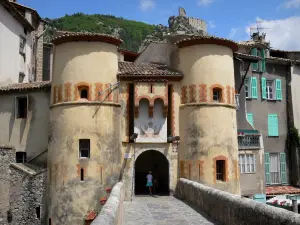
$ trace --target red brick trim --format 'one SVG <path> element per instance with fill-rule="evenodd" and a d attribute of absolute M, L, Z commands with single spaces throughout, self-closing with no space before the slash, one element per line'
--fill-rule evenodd
<path fill-rule="evenodd" d="M 111 102 L 113 97 L 112 93 L 112 89 L 108 87 L 110 87 L 110 84 L 105 84 L 105 89 L 108 89 L 106 93 L 107 93 L 106 98 L 104 99 L 108 99 L 109 102 Z"/>
<path fill-rule="evenodd" d="M 231 95 L 232 97 L 231 92 L 231 88 L 228 84 L 226 87 L 227 93 L 227 103 L 230 104 L 231 104 Z"/>
<path fill-rule="evenodd" d="M 191 103 L 195 103 L 196 101 L 196 85 L 190 85 L 189 87 L 190 97 L 189 101 L 190 100 L 189 102 Z"/>
<path fill-rule="evenodd" d="M 129 106 L 129 96 L 130 84 L 128 83 L 126 87 L 127 88 L 126 93 L 124 97 L 126 102 L 126 112 L 127 116 L 126 114 L 125 125 L 126 137 L 126 141 L 129 142 L 129 122 L 130 120 L 129 109 L 130 111 Z"/>
<path fill-rule="evenodd" d="M 174 85 L 171 85 L 171 91 L 172 95 L 171 93 L 172 108 L 171 111 L 172 109 L 171 116 L 171 123 L 172 135 L 175 136 L 175 98 Z"/>
<path fill-rule="evenodd" d="M 53 86 L 53 93 L 52 91 L 53 97 L 53 104 L 56 104 L 57 102 L 57 97 L 56 99 L 57 93 L 57 86 Z"/>
<path fill-rule="evenodd" d="M 232 104 L 236 103 L 235 102 L 235 95 L 237 91 L 236 92 L 234 87 L 232 87 Z"/>
<path fill-rule="evenodd" d="M 187 86 L 182 86 L 181 89 L 181 104 L 186 104 L 187 102 Z"/>
<path fill-rule="evenodd" d="M 199 101 L 202 102 L 207 102 L 207 85 L 205 84 L 200 84 L 199 87 Z"/>
<path fill-rule="evenodd" d="M 78 101 L 80 98 L 80 90 L 84 88 L 88 88 L 88 100 L 91 101 L 91 89 L 92 85 L 88 83 L 84 82 L 80 82 L 76 84 L 75 83 L 74 93 L 75 101 Z"/>
<path fill-rule="evenodd" d="M 228 159 L 227 157 L 220 155 L 214 158 L 213 159 L 213 183 L 215 184 L 217 180 L 216 179 L 216 170 L 217 170 L 216 166 L 217 160 L 224 160 L 225 162 L 225 175 L 224 173 L 225 178 L 225 182 L 228 182 L 229 181 L 228 176 L 229 174 Z"/>
<path fill-rule="evenodd" d="M 223 103 L 225 102 L 224 96 L 225 97 L 224 87 L 222 85 L 218 84 L 213 84 L 215 85 L 211 85 L 210 88 L 210 101 L 213 102 L 213 89 L 217 88 L 221 89 L 221 97 L 220 102 Z"/>
<path fill-rule="evenodd" d="M 67 102 L 71 101 L 71 83 L 65 83 L 64 86 L 64 101 Z"/>
<path fill-rule="evenodd" d="M 58 97 L 57 101 L 58 103 L 62 102 L 62 84 L 61 84 L 59 85 L 58 86 Z"/>
<path fill-rule="evenodd" d="M 103 91 L 103 84 L 101 83 L 95 83 L 95 92 L 94 101 L 102 101 L 103 99 L 103 95 L 101 94 L 100 96 L 99 93 Z"/>

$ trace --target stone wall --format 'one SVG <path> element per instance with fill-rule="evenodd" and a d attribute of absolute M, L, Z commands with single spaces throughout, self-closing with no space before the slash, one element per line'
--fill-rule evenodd
<path fill-rule="evenodd" d="M 201 184 L 181 178 L 178 182 L 176 190 L 175 196 L 194 205 L 213 219 L 225 225 L 237 225 L 241 224 L 245 225 L 260 224 L 289 225 L 293 225 L 300 224 L 300 215 L 283 209 L 274 207 L 249 199 L 243 198 L 239 196 L 205 186 Z"/>
<path fill-rule="evenodd" d="M 114 187 L 107 202 L 102 209 L 100 213 L 92 223 L 91 225 L 118 225 L 122 224 L 123 216 L 123 211 L 124 191 L 124 187 L 123 182 L 118 182 Z"/>
<path fill-rule="evenodd" d="M 10 225 L 37 225 L 46 224 L 47 218 L 46 211 L 47 209 L 45 208 L 46 204 L 45 200 L 46 194 L 46 190 L 47 174 L 46 170 L 40 169 L 32 168 L 32 165 L 27 164 L 13 163 L 10 167 L 11 172 L 10 173 L 10 211 L 12 218 Z M 38 207 L 40 212 L 39 215 L 37 213 Z"/>

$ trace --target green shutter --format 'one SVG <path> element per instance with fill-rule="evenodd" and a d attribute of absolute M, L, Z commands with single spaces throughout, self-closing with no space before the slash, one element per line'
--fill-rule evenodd
<path fill-rule="evenodd" d="M 281 84 L 281 80 L 280 79 L 276 79 L 276 99 L 278 100 L 282 100 L 282 93 Z"/>
<path fill-rule="evenodd" d="M 256 56 L 257 56 L 257 48 L 252 48 L 251 51 L 251 55 Z M 258 63 L 252 63 L 252 70 L 256 70 L 257 72 L 258 68 Z"/>
<path fill-rule="evenodd" d="M 263 58 L 262 61 L 262 71 L 260 72 L 266 72 L 266 67 L 265 52 L 264 51 L 266 50 L 262 49 L 261 50 L 261 57 Z"/>
<path fill-rule="evenodd" d="M 278 123 L 278 118 L 277 114 L 269 114 L 268 117 L 268 136 L 279 136 Z"/>
<path fill-rule="evenodd" d="M 261 80 L 262 94 L 262 99 L 266 99 L 266 78 L 262 77 Z"/>
<path fill-rule="evenodd" d="M 252 113 L 247 113 L 247 119 L 249 123 L 253 126 L 254 126 L 253 115 Z"/>
<path fill-rule="evenodd" d="M 287 182 L 286 167 L 286 154 L 284 153 L 280 153 L 280 168 L 281 178 L 281 182 L 282 184 L 286 184 Z"/>
<path fill-rule="evenodd" d="M 269 153 L 265 153 L 264 156 L 265 154 L 264 162 L 265 160 L 265 170 L 266 184 L 270 184 L 271 183 L 270 170 L 270 158 Z"/>
<path fill-rule="evenodd" d="M 256 77 L 251 77 L 251 90 L 252 98 L 257 98 L 257 81 Z"/>

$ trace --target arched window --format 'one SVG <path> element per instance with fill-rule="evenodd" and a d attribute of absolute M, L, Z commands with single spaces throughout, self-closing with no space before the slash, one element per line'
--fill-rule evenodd
<path fill-rule="evenodd" d="M 222 96 L 222 89 L 218 88 L 213 88 L 213 101 L 220 102 L 221 102 Z"/>
<path fill-rule="evenodd" d="M 83 99 L 88 99 L 88 92 L 87 88 L 82 88 L 80 91 L 80 98 Z"/>

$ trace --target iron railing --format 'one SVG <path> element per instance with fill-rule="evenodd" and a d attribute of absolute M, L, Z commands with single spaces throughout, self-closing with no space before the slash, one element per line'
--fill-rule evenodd
<path fill-rule="evenodd" d="M 260 147 L 260 136 L 258 135 L 246 135 L 242 136 L 238 136 L 238 148 L 241 149 L 259 149 Z"/>

